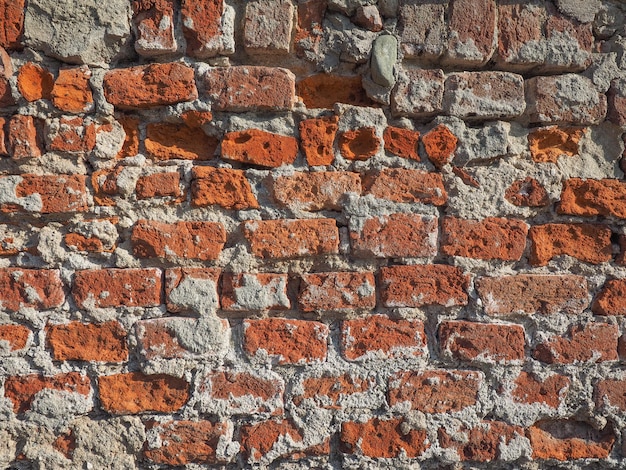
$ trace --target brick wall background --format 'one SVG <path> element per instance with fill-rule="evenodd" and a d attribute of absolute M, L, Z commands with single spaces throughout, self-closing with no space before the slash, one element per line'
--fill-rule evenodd
<path fill-rule="evenodd" d="M 0 0 L 0 307 L 0 467 L 14 469 L 317 468 L 530 469 L 617 469 L 626 466 L 626 226 L 626 189 L 622 161 L 626 123 L 626 4 L 617 0 Z"/>

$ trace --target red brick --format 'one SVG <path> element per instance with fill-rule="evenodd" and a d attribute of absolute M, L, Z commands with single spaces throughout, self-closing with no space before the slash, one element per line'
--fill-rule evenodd
<path fill-rule="evenodd" d="M 180 116 L 185 124 L 189 127 L 194 128 L 199 128 L 209 123 L 213 120 L 213 114 L 209 111 L 188 110 L 182 113 Z"/>
<path fill-rule="evenodd" d="M 440 428 L 438 432 L 439 442 L 443 449 L 455 449 L 461 461 L 487 462 L 496 461 L 501 461 L 507 446 L 511 445 L 514 441 L 518 441 L 524 437 L 524 431 L 522 427 L 510 425 L 504 422 L 484 420 L 474 427 L 470 428 L 460 424 L 459 429 L 453 431 L 445 428 Z"/>
<path fill-rule="evenodd" d="M 485 311 L 489 315 L 533 314 L 537 313 L 548 314 L 565 313 L 574 315 L 582 313 L 589 304 L 588 297 L 587 282 L 584 277 L 571 275 L 546 275 L 520 274 L 512 276 L 490 277 L 481 277 L 475 283 L 477 290 Z"/>
<path fill-rule="evenodd" d="M 445 217 L 442 224 L 442 231 L 441 252 L 446 255 L 491 260 L 495 259 L 499 260 L 512 261 L 521 259 L 525 249 L 528 227 L 526 223 L 520 220 L 490 217 L 482 220 L 468 220 L 451 217 Z"/>
<path fill-rule="evenodd" d="M 110 206 L 114 206 L 117 204 L 116 197 L 121 195 L 120 189 L 118 185 L 118 180 L 124 173 L 127 167 L 120 165 L 112 169 L 98 170 L 93 172 L 91 176 L 91 181 L 94 192 L 94 202 L 99 205 Z"/>
<path fill-rule="evenodd" d="M 606 179 L 598 180 L 588 179 L 572 178 L 564 181 L 558 212 L 563 214 L 585 216 L 594 216 L 599 215 L 626 218 L 626 184 L 616 179 Z"/>
<path fill-rule="evenodd" d="M 300 122 L 299 129 L 301 141 L 301 147 L 309 166 L 326 165 L 331 165 L 335 157 L 333 145 L 338 127 L 338 116 L 330 116 L 321 118 L 304 120 Z"/>
<path fill-rule="evenodd" d="M 343 201 L 346 194 L 353 193 L 360 195 L 361 191 L 361 180 L 358 173 L 332 171 L 330 172 L 297 172 L 289 176 L 277 176 L 272 184 L 273 197 L 281 206 L 309 211 L 330 210 L 341 211 L 343 207 Z"/>
<path fill-rule="evenodd" d="M 0 0 L 0 46 L 12 50 L 22 50 L 22 39 L 24 27 L 24 22 L 25 0 Z"/>
<path fill-rule="evenodd" d="M 360 257 L 387 257 L 391 258 L 398 257 L 428 257 L 436 255 L 437 228 L 438 222 L 437 218 L 415 214 L 396 213 L 384 216 L 372 217 L 364 220 L 361 230 L 351 230 L 350 236 L 353 253 Z"/>
<path fill-rule="evenodd" d="M 516 206 L 521 207 L 543 207 L 549 205 L 549 196 L 544 186 L 535 179 L 531 177 L 527 177 L 523 180 L 519 179 L 514 181 L 507 189 L 504 196 L 507 201 Z"/>
<path fill-rule="evenodd" d="M 191 200 L 192 205 L 199 207 L 205 207 L 213 205 L 217 205 L 227 209 L 238 210 L 258 208 L 259 205 L 244 171 L 224 168 L 204 167 L 194 167 L 192 170 L 192 178 L 191 189 L 192 193 Z"/>
<path fill-rule="evenodd" d="M 296 31 L 294 37 L 295 48 L 297 56 L 302 58 L 307 56 L 307 52 L 311 52 L 315 54 L 319 54 L 319 48 L 323 35 L 322 23 L 327 9 L 327 0 L 304 0 L 297 3 L 297 20 Z"/>
<path fill-rule="evenodd" d="M 38 310 L 46 310 L 61 306 L 64 302 L 65 298 L 63 290 L 63 284 L 58 270 L 46 270 L 14 268 L 0 268 L 0 303 L 3 309 L 10 311 L 17 311 L 23 307 L 32 308 Z"/>
<path fill-rule="evenodd" d="M 25 99 L 30 102 L 42 99 L 51 99 L 51 94 L 54 82 L 53 75 L 41 66 L 32 62 L 28 62 L 19 69 L 17 80 L 18 90 Z"/>
<path fill-rule="evenodd" d="M 15 98 L 13 97 L 11 84 L 8 78 L 0 75 L 0 108 L 7 108 L 15 105 L 16 103 Z"/>
<path fill-rule="evenodd" d="M 51 91 L 51 95 L 53 103 L 57 108 L 63 111 L 73 113 L 83 113 L 93 111 L 94 107 L 93 95 L 89 84 L 89 80 L 92 74 L 87 66 L 80 66 L 82 67 L 67 69 L 61 69 Z"/>
<path fill-rule="evenodd" d="M 426 344 L 426 336 L 423 323 L 418 320 L 393 320 L 383 315 L 373 315 L 362 319 L 346 320 L 342 322 L 342 356 L 349 361 L 359 361 L 373 359 L 389 359 L 418 357 L 424 355 Z"/>
<path fill-rule="evenodd" d="M 417 161 L 422 161 L 418 153 L 418 145 L 420 133 L 413 130 L 389 126 L 385 130 L 383 135 L 385 151 L 397 156 Z"/>
<path fill-rule="evenodd" d="M 251 220 L 243 223 L 243 231 L 250 244 L 252 252 L 256 257 L 277 259 L 284 258 L 293 258 L 338 253 L 339 237 L 339 232 L 334 219 L 298 219 L 294 220 L 281 220 L 263 221 Z"/>
<path fill-rule="evenodd" d="M 600 459 L 607 458 L 613 447 L 615 440 L 615 436 L 610 425 L 601 430 L 596 429 L 587 423 L 573 420 L 544 420 L 536 423 L 526 431 L 533 450 L 532 458 L 537 460 L 552 459 L 563 461 L 568 461 L 580 459 Z"/>
<path fill-rule="evenodd" d="M 612 260 L 611 229 L 600 225 L 582 224 L 547 224 L 530 227 L 529 238 L 531 242 L 530 263 L 536 266 L 545 266 L 555 257 L 563 255 L 571 256 L 585 262 L 597 264 Z"/>
<path fill-rule="evenodd" d="M 10 118 L 8 128 L 8 146 L 10 154 L 14 159 L 37 157 L 43 156 L 43 144 L 41 132 L 41 122 L 37 119 L 31 116 L 21 115 L 15 115 Z"/>
<path fill-rule="evenodd" d="M 318 322 L 298 320 L 290 320 L 278 318 L 270 318 L 258 320 L 244 320 L 244 351 L 251 356 L 268 356 L 276 360 L 278 364 L 303 364 L 324 361 L 326 357 L 327 349 L 328 326 Z"/>
<path fill-rule="evenodd" d="M 251 55 L 264 55 L 269 54 L 276 55 L 289 53 L 292 34 L 294 7 L 290 1 L 282 0 L 259 0 L 246 3 L 245 16 L 243 21 L 244 47 L 247 53 Z"/>
<path fill-rule="evenodd" d="M 292 109 L 296 102 L 295 89 L 295 75 L 290 71 L 283 68 L 252 66 L 213 67 L 204 76 L 204 83 L 207 95 L 210 99 L 214 111 L 244 112 L 249 111 L 282 111 Z"/>
<path fill-rule="evenodd" d="M 5 185 L 15 192 L 16 200 L 0 204 L 0 212 L 14 212 L 20 210 L 45 214 L 49 213 L 82 212 L 88 210 L 86 188 L 84 175 L 45 175 L 23 174 L 19 176 L 10 176 L 0 177 L 0 184 Z"/>
<path fill-rule="evenodd" d="M 4 325 L 0 325 L 0 351 L 4 353 L 16 351 L 24 349 L 27 345 L 31 336 L 31 330 L 26 327 L 21 325 L 6 324 Z"/>
<path fill-rule="evenodd" d="M 126 340 L 126 333 L 120 324 L 114 320 L 100 324 L 88 324 L 77 322 L 72 322 L 67 324 L 51 325 L 46 329 L 48 344 L 52 351 L 53 358 L 61 361 L 74 360 L 108 362 L 123 362 L 128 360 L 128 350 Z"/>
<path fill-rule="evenodd" d="M 64 236 L 64 241 L 67 246 L 77 251 L 90 252 L 103 252 L 107 251 L 110 252 L 113 250 L 105 250 L 102 242 L 103 241 L 96 237 L 90 237 L 88 238 L 80 234 L 76 233 L 69 233 Z"/>
<path fill-rule="evenodd" d="M 626 279 L 616 279 L 612 280 L 607 280 L 595 299 L 592 305 L 592 311 L 597 315 L 626 315 Z"/>
<path fill-rule="evenodd" d="M 105 376 L 99 376 L 98 382 L 101 406 L 106 411 L 112 414 L 131 414 L 156 412 L 157 413 L 171 413 L 177 411 L 185 405 L 189 397 L 189 384 L 183 379 L 165 375 L 147 375 L 137 372 L 131 372 Z"/>
<path fill-rule="evenodd" d="M 298 144 L 295 138 L 263 131 L 256 129 L 248 129 L 250 130 L 231 132 L 226 134 L 221 144 L 222 158 L 228 160 L 270 168 L 293 163 L 298 153 Z"/>
<path fill-rule="evenodd" d="M 224 7 L 223 0 L 202 0 L 201 2 L 194 0 L 182 0 L 181 5 L 181 11 L 184 37 L 187 43 L 187 54 L 193 57 L 200 58 L 205 58 L 214 56 L 222 52 L 227 53 L 229 52 L 223 43 L 225 42 L 225 33 L 222 29 L 221 24 L 221 19 L 224 12 Z"/>
<path fill-rule="evenodd" d="M 239 274 L 225 273 L 223 277 L 222 293 L 221 298 L 222 309 L 231 311 L 288 310 L 291 306 L 287 292 L 288 278 L 287 274 L 253 273 L 243 273 Z"/>
<path fill-rule="evenodd" d="M 346 373 L 340 375 L 332 372 L 325 372 L 320 376 L 305 377 L 297 387 L 303 391 L 294 395 L 293 400 L 294 404 L 299 407 L 312 404 L 317 407 L 328 409 L 340 409 L 346 407 L 354 401 L 350 400 L 356 398 L 376 388 L 377 384 L 374 376 L 364 377 L 360 377 L 352 374 Z"/>
<path fill-rule="evenodd" d="M 8 120 L 5 118 L 0 118 L 0 156 L 4 157 L 5 156 L 11 156 L 8 148 L 8 124 L 7 126 Z"/>
<path fill-rule="evenodd" d="M 532 159 L 536 162 L 544 162 L 557 163 L 558 157 L 564 155 L 569 157 L 578 155 L 579 151 L 579 142 L 585 133 L 585 128 L 572 128 L 552 126 L 532 130 L 528 135 L 528 141 Z"/>
<path fill-rule="evenodd" d="M 570 381 L 565 375 L 554 374 L 542 380 L 533 374 L 522 371 L 514 382 L 515 386 L 511 393 L 513 400 L 519 403 L 534 404 L 544 404 L 552 408 L 558 408 L 567 393 L 569 389 Z"/>
<path fill-rule="evenodd" d="M 446 306 L 467 305 L 468 301 L 467 293 L 470 279 L 469 275 L 464 274 L 461 268 L 452 266 L 437 264 L 427 265 L 393 266 L 380 268 L 381 300 L 386 307 L 421 307 L 425 305 L 442 305 Z"/>
<path fill-rule="evenodd" d="M 122 126 L 125 133 L 125 139 L 122 148 L 116 158 L 123 158 L 137 155 L 139 152 L 139 120 L 135 118 L 127 116 L 122 116 L 117 120 Z"/>
<path fill-rule="evenodd" d="M 131 238 L 135 255 L 144 258 L 156 257 L 170 259 L 182 258 L 204 260 L 214 260 L 218 258 L 226 241 L 226 233 L 222 224 L 215 222 L 189 222 L 185 221 L 172 223 L 167 223 L 155 221 L 139 220 L 134 227 Z"/>
<path fill-rule="evenodd" d="M 422 138 L 424 148 L 428 157 L 435 166 L 440 169 L 444 165 L 451 162 L 454 157 L 454 153 L 456 149 L 458 140 L 446 125 L 440 124 L 425 134 Z"/>
<path fill-rule="evenodd" d="M 614 123 L 615 125 L 623 127 L 626 125 L 626 94 L 624 91 L 624 79 L 614 79 L 611 83 L 611 85 L 607 93 L 608 105 L 608 110 L 607 119 Z"/>
<path fill-rule="evenodd" d="M 594 397 L 595 403 L 598 408 L 611 407 L 615 407 L 621 411 L 626 411 L 626 381 L 619 379 L 605 379 L 597 382 L 594 388 Z"/>
<path fill-rule="evenodd" d="M 364 423 L 354 422 L 346 422 L 342 423 L 340 438 L 343 452 L 375 458 L 390 458 L 402 456 L 413 458 L 421 456 L 430 446 L 425 429 L 404 429 L 402 418 L 384 420 L 374 418 Z"/>
<path fill-rule="evenodd" d="M 395 168 L 384 169 L 373 175 L 369 175 L 365 180 L 365 192 L 371 194 L 376 197 L 402 203 L 411 203 L 418 202 L 440 206 L 445 204 L 447 200 L 447 193 L 444 186 L 442 174 L 436 173 L 432 173 L 419 170 Z"/>
<path fill-rule="evenodd" d="M 346 131 L 340 134 L 338 144 L 341 155 L 345 158 L 351 160 L 365 160 L 377 154 L 381 146 L 381 141 L 377 136 L 375 127 L 364 127 L 358 129 Z"/>
<path fill-rule="evenodd" d="M 137 35 L 134 45 L 135 49 L 141 56 L 148 57 L 154 57 L 174 52 L 178 49 L 174 33 L 175 18 L 174 13 L 174 0 L 134 0 L 132 4 L 133 10 L 133 21 Z"/>
<path fill-rule="evenodd" d="M 145 144 L 146 152 L 148 156 L 158 161 L 174 159 L 193 160 L 197 160 L 204 161 L 213 159 L 215 151 L 218 145 L 218 140 L 213 137 L 209 136 L 200 128 L 191 128 L 184 125 L 165 123 L 153 123 L 147 125 Z"/>
<path fill-rule="evenodd" d="M 112 70 L 105 74 L 103 85 L 105 96 L 108 102 L 120 109 L 136 109 L 175 104 L 181 102 L 193 101 L 198 98 L 193 69 L 181 63 L 156 63 L 129 68 Z"/>
<path fill-rule="evenodd" d="M 96 126 L 92 123 L 85 125 L 83 118 L 79 117 L 65 118 L 61 117 L 58 121 L 53 121 L 47 128 L 48 150 L 52 151 L 67 152 L 88 152 L 94 149 L 96 144 Z"/>
<path fill-rule="evenodd" d="M 52 443 L 52 447 L 56 450 L 64 455 L 68 460 L 72 460 L 74 452 L 76 448 L 76 437 L 72 429 L 66 433 L 61 435 Z"/>
<path fill-rule="evenodd" d="M 4 396 L 13 402 L 13 408 L 15 413 L 22 413 L 30 409 L 32 403 L 39 392 L 46 390 L 56 390 L 68 393 L 75 393 L 86 396 L 89 396 L 91 392 L 90 378 L 77 372 L 70 372 L 49 377 L 41 375 L 13 376 L 7 377 L 4 384 Z"/>
<path fill-rule="evenodd" d="M 581 362 L 597 362 L 617 360 L 618 337 L 619 333 L 616 325 L 597 323 L 590 323 L 584 326 L 580 325 L 571 326 L 565 337 L 555 336 L 537 345 L 533 352 L 533 358 L 543 362 L 553 364 L 569 364 Z"/>
<path fill-rule="evenodd" d="M 116 224 L 120 221 L 115 217 L 108 218 L 85 220 L 75 225 L 69 227 L 64 239 L 66 246 L 72 250 L 93 253 L 111 253 L 116 249 L 118 238 L 118 234 Z"/>
<path fill-rule="evenodd" d="M 524 359 L 525 338 L 523 326 L 511 324 L 493 324 L 477 323 L 466 321 L 444 321 L 439 328 L 439 338 L 442 351 L 456 359 L 464 361 L 493 362 L 516 361 Z"/>
<path fill-rule="evenodd" d="M 341 103 L 359 106 L 370 106 L 371 102 L 362 86 L 362 78 L 359 76 L 345 76 L 321 73 L 309 76 L 299 81 L 296 86 L 297 92 L 307 108 L 321 108 L 332 109 L 335 103 Z"/>
<path fill-rule="evenodd" d="M 144 269 L 97 269 L 76 271 L 72 293 L 78 308 L 100 308 L 125 306 L 132 307 L 151 307 L 160 305 L 162 284 L 161 277 L 162 273 L 160 269 L 152 268 Z"/>
<path fill-rule="evenodd" d="M 358 7 L 352 21 L 359 26 L 370 31 L 375 32 L 381 31 L 383 28 L 383 23 L 382 18 L 378 9 L 375 5 L 363 5 Z"/>
<path fill-rule="evenodd" d="M 218 449 L 223 440 L 228 441 L 232 436 L 232 424 L 225 422 L 213 423 L 209 421 L 170 421 L 162 423 L 152 422 L 148 424 L 148 432 L 159 437 L 158 441 L 150 440 L 148 445 L 144 448 L 143 455 L 149 460 L 159 464 L 177 466 L 191 464 L 211 464 L 228 461 L 222 456 L 218 455 Z M 160 444 L 153 444 L 155 441 Z"/>
<path fill-rule="evenodd" d="M 376 305 L 375 280 L 373 273 L 361 272 L 330 272 L 328 273 L 303 274 L 298 297 L 299 309 L 306 312 L 319 311 L 336 311 L 356 309 L 373 309 Z"/>
<path fill-rule="evenodd" d="M 397 406 L 406 402 L 410 403 L 412 409 L 427 413 L 446 413 L 459 411 L 469 406 L 473 406 L 477 403 L 479 388 L 483 380 L 482 374 L 477 372 L 454 370 L 429 370 L 418 372 L 399 372 L 389 377 L 389 406 Z"/>
<path fill-rule="evenodd" d="M 142 176 L 137 180 L 136 187 L 136 194 L 138 199 L 145 199 L 157 197 L 170 197 L 179 198 L 182 194 L 180 188 L 180 174 L 177 172 L 164 172 L 160 173 L 155 173 L 148 175 Z"/>
<path fill-rule="evenodd" d="M 205 314 L 209 310 L 218 309 L 219 301 L 217 290 L 217 286 L 220 274 L 220 270 L 215 268 L 189 268 L 175 268 L 167 269 L 165 275 L 166 283 L 165 287 L 166 303 L 168 311 L 177 313 L 182 312 L 193 312 L 197 314 Z M 197 299 L 201 299 L 200 303 Z"/>
<path fill-rule="evenodd" d="M 495 0 L 451 0 L 448 9 L 448 25 L 450 32 L 445 58 L 449 62 L 466 66 L 477 66 L 484 65 L 491 57 L 495 51 L 497 18 L 497 8 Z"/>

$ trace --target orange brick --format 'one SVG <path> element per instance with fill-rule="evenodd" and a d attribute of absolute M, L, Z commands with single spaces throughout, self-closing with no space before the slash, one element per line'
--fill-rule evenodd
<path fill-rule="evenodd" d="M 411 203 L 418 202 L 440 206 L 445 204 L 447 200 L 447 193 L 444 186 L 442 174 L 438 173 L 431 173 L 419 170 L 407 169 L 394 168 L 390 169 L 384 169 L 377 173 L 369 176 L 365 179 L 365 183 L 366 193 L 372 194 L 376 197 L 402 203 Z"/>
<path fill-rule="evenodd" d="M 580 362 L 592 362 L 613 361 L 618 359 L 617 353 L 619 332 L 616 325 L 597 323 L 590 323 L 586 325 L 576 325 L 571 327 L 566 337 L 555 336 L 539 344 L 533 352 L 533 358 L 543 362 L 553 364 L 570 364 Z"/>
<path fill-rule="evenodd" d="M 213 205 L 217 205 L 227 209 L 240 210 L 260 207 L 252 191 L 250 183 L 247 179 L 244 171 L 223 168 L 203 167 L 194 167 L 192 170 L 192 178 L 191 189 L 192 193 L 191 200 L 192 205 L 199 207 L 205 207 Z"/>
<path fill-rule="evenodd" d="M 50 72 L 39 65 L 31 62 L 27 62 L 19 70 L 17 78 L 18 90 L 26 100 L 30 102 L 42 99 L 51 99 L 51 94 L 54 82 L 53 76 Z"/>
<path fill-rule="evenodd" d="M 78 212 L 86 211 L 88 207 L 85 181 L 86 177 L 82 175 L 45 175 L 23 174 L 19 176 L 0 176 L 0 182 L 15 190 L 15 200 L 11 202 L 0 203 L 0 212 L 14 212 L 22 210 L 29 212 L 36 212 L 44 214 L 51 213 Z"/>
<path fill-rule="evenodd" d="M 116 158 L 123 158 L 137 155 L 139 152 L 139 120 L 135 118 L 127 116 L 122 116 L 117 120 L 122 126 L 125 133 L 125 139 L 122 148 Z"/>
<path fill-rule="evenodd" d="M 184 0 L 181 4 L 181 12 L 183 28 L 183 32 L 187 43 L 187 54 L 193 57 L 203 58 L 213 56 L 222 51 L 214 44 L 218 43 L 222 34 L 221 27 L 221 18 L 224 11 L 223 0 L 207 0 L 200 3 L 189 0 Z"/>
<path fill-rule="evenodd" d="M 595 299 L 592 305 L 592 311 L 597 315 L 626 315 L 626 279 L 617 279 L 613 280 L 607 280 Z"/>
<path fill-rule="evenodd" d="M 530 147 L 531 157 L 535 162 L 546 162 L 557 163 L 558 157 L 564 155 L 570 157 L 578 154 L 579 150 L 579 142 L 581 138 L 585 133 L 585 129 L 579 128 L 560 128 L 556 126 L 551 126 L 531 131 L 528 135 L 528 142 Z"/>
<path fill-rule="evenodd" d="M 181 196 L 180 183 L 180 174 L 177 172 L 165 172 L 161 173 L 156 173 L 140 177 L 137 181 L 136 188 L 137 199 L 145 199 L 157 197 L 173 197 L 177 198 Z"/>
<path fill-rule="evenodd" d="M 405 430 L 402 418 L 383 420 L 375 418 L 363 423 L 353 422 L 343 422 L 340 436 L 342 452 L 376 458 L 392 458 L 402 456 L 413 458 L 421 456 L 430 446 L 426 431 L 413 429 Z"/>
<path fill-rule="evenodd" d="M 0 0 L 0 46 L 12 50 L 22 50 L 22 40 L 24 24 L 25 0 Z"/>
<path fill-rule="evenodd" d="M 7 324 L 5 325 L 0 325 L 0 349 L 3 353 L 17 351 L 25 348 L 26 347 L 31 336 L 31 330 L 24 326 L 20 325 Z"/>
<path fill-rule="evenodd" d="M 31 116 L 19 115 L 15 115 L 10 118 L 8 128 L 8 146 L 10 154 L 14 159 L 40 157 L 43 153 L 43 144 L 41 132 L 41 122 L 37 119 Z"/>
<path fill-rule="evenodd" d="M 338 144 L 341 155 L 345 158 L 351 160 L 365 160 L 377 154 L 381 146 L 381 141 L 377 136 L 375 127 L 365 127 L 360 129 L 346 131 L 340 134 Z"/>
<path fill-rule="evenodd" d="M 452 161 L 457 145 L 458 140 L 446 125 L 440 124 L 425 134 L 422 138 L 424 148 L 428 157 L 437 168 L 441 168 L 443 165 Z"/>
<path fill-rule="evenodd" d="M 519 403 L 533 404 L 538 403 L 544 404 L 552 408 L 558 408 L 567 393 L 571 381 L 565 376 L 557 374 L 552 375 L 542 381 L 534 375 L 522 370 L 514 383 L 515 387 L 512 391 L 513 400 Z"/>
<path fill-rule="evenodd" d="M 61 325 L 52 325 L 47 328 L 47 340 L 52 352 L 53 359 L 62 361 L 73 360 L 111 362 L 123 362 L 128 360 L 128 350 L 126 342 L 126 333 L 119 323 L 115 321 L 111 321 L 100 324 L 88 324 L 77 322 Z"/>
<path fill-rule="evenodd" d="M 299 128 L 301 140 L 301 147 L 307 161 L 310 166 L 331 165 L 335 158 L 333 145 L 338 127 L 338 116 L 330 116 L 321 118 L 304 120 L 300 122 Z"/>
<path fill-rule="evenodd" d="M 321 408 L 332 409 L 341 409 L 343 404 L 347 404 L 351 397 L 365 394 L 376 387 L 376 382 L 374 376 L 362 377 L 346 373 L 339 375 L 325 372 L 321 377 L 316 376 L 304 378 L 297 388 L 303 391 L 293 396 L 293 401 L 296 406 L 300 406 L 304 403 L 312 403 Z"/>
<path fill-rule="evenodd" d="M 311 211 L 326 210 L 334 210 L 341 211 L 344 196 L 349 193 L 361 194 L 361 181 L 358 173 L 344 172 L 313 172 L 309 173 L 297 172 L 290 176 L 280 176 L 275 179 L 272 187 L 274 198 L 281 206 Z"/>
<path fill-rule="evenodd" d="M 200 128 L 191 128 L 184 125 L 165 123 L 154 123 L 148 125 L 145 146 L 148 156 L 158 161 L 174 159 L 193 160 L 205 161 L 214 158 L 214 153 L 219 142 L 213 137 L 209 136 Z"/>
<path fill-rule="evenodd" d="M 417 161 L 422 161 L 418 153 L 418 145 L 420 134 L 419 132 L 407 129 L 390 126 L 385 129 L 383 136 L 385 150 L 390 153 L 397 156 Z"/>
<path fill-rule="evenodd" d="M 91 72 L 87 66 L 80 66 L 82 67 L 67 69 L 61 69 L 57 78 L 54 83 L 51 93 L 52 101 L 57 108 L 63 111 L 73 113 L 84 113 L 93 111 L 94 107 L 93 95 L 89 83 Z"/>
<path fill-rule="evenodd" d="M 507 201 L 516 206 L 527 207 L 542 207 L 549 204 L 549 196 L 544 186 L 535 179 L 530 177 L 525 177 L 527 178 L 514 181 L 506 191 L 504 196 Z"/>
<path fill-rule="evenodd" d="M 331 272 L 329 273 L 303 274 L 298 297 L 299 309 L 306 312 L 317 311 L 339 311 L 349 309 L 375 308 L 376 304 L 375 279 L 373 273 L 361 272 Z"/>
<path fill-rule="evenodd" d="M 616 179 L 606 179 L 600 180 L 573 178 L 565 181 L 563 185 L 563 190 L 561 194 L 561 200 L 558 206 L 558 212 L 562 214 L 585 216 L 612 216 L 620 218 L 626 218 L 626 184 Z"/>
<path fill-rule="evenodd" d="M 135 0 L 132 2 L 133 12 L 133 21 L 137 37 L 134 44 L 135 49 L 141 56 L 148 57 L 153 57 L 176 52 L 177 46 L 174 30 L 175 21 L 173 0 L 150 1 L 140 0 Z"/>
<path fill-rule="evenodd" d="M 51 151 L 68 152 L 88 152 L 94 149 L 96 144 L 96 129 L 93 123 L 84 126 L 84 120 L 80 117 L 75 117 L 71 118 L 61 118 L 48 127 L 48 137 L 49 143 L 47 148 Z"/>
<path fill-rule="evenodd" d="M 309 76 L 299 81 L 296 85 L 296 91 L 304 103 L 307 108 L 323 108 L 332 109 L 335 103 L 341 103 L 354 105 L 367 106 L 371 105 L 372 103 L 362 86 L 362 79 L 359 75 L 351 76 L 345 76 L 321 73 Z"/>
<path fill-rule="evenodd" d="M 65 297 L 63 290 L 63 284 L 58 270 L 46 270 L 14 268 L 0 268 L 0 303 L 5 310 L 16 311 L 23 307 L 33 308 L 39 310 L 45 310 L 59 307 L 64 303 Z"/>
<path fill-rule="evenodd" d="M 596 429 L 587 423 L 573 420 L 544 420 L 536 423 L 528 429 L 527 434 L 533 450 L 532 458 L 537 460 L 552 459 L 563 461 L 569 461 L 579 459 L 602 459 L 608 457 L 613 447 L 615 440 L 615 435 L 610 425 L 601 430 Z"/>
<path fill-rule="evenodd" d="M 293 163 L 298 153 L 298 144 L 295 138 L 263 131 L 256 129 L 251 129 L 243 131 L 239 131 L 227 133 L 222 141 L 222 159 L 270 168 Z"/>

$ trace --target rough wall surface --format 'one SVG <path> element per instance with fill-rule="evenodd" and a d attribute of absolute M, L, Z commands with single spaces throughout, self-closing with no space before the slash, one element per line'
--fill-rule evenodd
<path fill-rule="evenodd" d="M 15 469 L 108 469 L 223 468 L 598 469 L 626 467 L 626 184 L 622 167 L 626 121 L 626 4 L 617 0 L 80 0 L 0 0 L 0 295 L 0 467 Z"/>

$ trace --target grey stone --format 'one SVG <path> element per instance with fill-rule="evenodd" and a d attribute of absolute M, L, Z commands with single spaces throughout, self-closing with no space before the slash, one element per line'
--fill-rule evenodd
<path fill-rule="evenodd" d="M 442 111 L 445 78 L 442 70 L 438 69 L 429 70 L 417 69 L 412 70 L 404 70 L 399 73 L 396 85 L 392 93 L 392 111 L 394 115 L 399 116 L 418 117 L 431 116 Z"/>
<path fill-rule="evenodd" d="M 395 18 L 397 15 L 399 4 L 399 0 L 379 0 L 378 5 L 379 10 L 381 14 L 385 17 L 390 18 Z"/>
<path fill-rule="evenodd" d="M 593 22 L 596 15 L 602 6 L 602 2 L 599 0 L 556 0 L 557 8 L 564 14 L 572 17 L 583 23 Z"/>
<path fill-rule="evenodd" d="M 372 50 L 371 65 L 371 70 L 372 80 L 377 84 L 381 86 L 390 88 L 395 84 L 394 71 L 394 67 L 397 60 L 397 40 L 394 36 L 388 35 L 381 35 L 374 42 Z"/>

